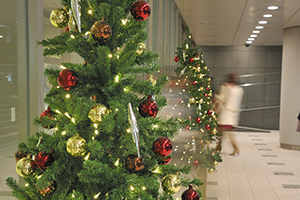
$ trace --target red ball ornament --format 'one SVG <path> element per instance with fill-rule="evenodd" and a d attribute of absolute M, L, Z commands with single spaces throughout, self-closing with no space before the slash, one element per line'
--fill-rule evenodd
<path fill-rule="evenodd" d="M 44 152 L 39 152 L 37 156 L 35 158 L 35 162 L 34 160 L 35 165 L 41 169 L 42 170 L 46 170 L 48 166 L 54 162 L 54 157 L 53 152 L 48 153 Z"/>
<path fill-rule="evenodd" d="M 210 87 L 207 87 L 206 90 L 209 91 L 210 89 Z"/>
<path fill-rule="evenodd" d="M 165 157 L 170 155 L 172 151 L 173 147 L 173 145 L 171 141 L 171 140 L 166 137 L 160 137 L 156 139 L 153 143 L 153 150 L 156 155 L 160 157 Z"/>
<path fill-rule="evenodd" d="M 192 189 L 192 185 L 189 185 L 189 189 L 184 192 L 181 197 L 182 200 L 198 200 L 200 199 L 199 195 L 196 191 Z"/>
<path fill-rule="evenodd" d="M 194 58 L 193 57 L 189 58 L 190 65 L 191 64 L 194 62 Z"/>
<path fill-rule="evenodd" d="M 139 106 L 139 112 L 142 117 L 149 117 L 154 118 L 156 115 L 159 109 L 158 104 L 153 100 L 151 95 L 149 95 L 148 98 L 142 101 Z"/>
<path fill-rule="evenodd" d="M 199 162 L 198 160 L 195 160 L 194 163 L 195 166 L 198 166 Z"/>
<path fill-rule="evenodd" d="M 204 126 L 206 127 L 205 128 L 208 130 L 210 130 L 210 125 L 208 124 Z"/>
<path fill-rule="evenodd" d="M 195 121 L 196 123 L 200 123 L 201 119 L 200 117 L 196 118 Z"/>
<path fill-rule="evenodd" d="M 195 86 L 197 85 L 197 82 L 195 81 L 194 80 L 191 84 Z"/>
<path fill-rule="evenodd" d="M 133 154 L 130 154 L 127 158 L 126 156 L 125 162 L 125 166 L 127 170 L 131 173 L 134 173 L 140 171 L 142 168 L 143 170 L 144 165 L 144 161 L 142 157 L 139 157 Z"/>
<path fill-rule="evenodd" d="M 76 72 L 70 69 L 65 69 L 60 72 L 58 78 L 57 76 L 57 81 L 60 87 L 67 91 L 71 89 L 72 86 L 73 88 L 78 81 L 78 77 Z"/>
<path fill-rule="evenodd" d="M 176 62 L 179 62 L 179 57 L 178 56 L 174 58 L 175 63 Z"/>
<path fill-rule="evenodd" d="M 150 16 L 151 12 L 151 8 L 150 6 L 147 2 L 143 1 L 136 1 L 131 7 L 131 14 L 133 17 L 134 18 L 139 21 L 143 21 L 147 19 Z"/>
<path fill-rule="evenodd" d="M 203 95 L 206 97 L 209 95 L 207 94 Z"/>
<path fill-rule="evenodd" d="M 48 107 L 48 109 L 44 111 L 40 114 L 40 118 L 42 121 L 43 117 L 48 117 L 50 119 L 54 120 L 56 113 L 49 108 L 51 107 Z M 47 126 L 45 125 L 42 127 L 46 128 L 51 129 L 55 127 L 57 125 L 55 124 L 50 124 Z"/>
<path fill-rule="evenodd" d="M 209 115 L 213 114 L 212 113 L 212 110 L 208 110 L 207 113 Z"/>

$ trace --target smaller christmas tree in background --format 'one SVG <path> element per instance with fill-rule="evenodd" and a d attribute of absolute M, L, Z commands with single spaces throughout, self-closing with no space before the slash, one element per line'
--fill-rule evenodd
<path fill-rule="evenodd" d="M 215 152 L 215 149 L 209 147 L 209 143 L 216 140 L 220 136 L 218 130 L 218 122 L 217 117 L 212 108 L 214 100 L 213 97 L 213 93 L 211 85 L 211 80 L 208 67 L 203 59 L 203 55 L 199 52 L 198 48 L 191 48 L 191 37 L 189 33 L 189 29 L 187 26 L 187 35 L 188 37 L 182 45 L 182 47 L 178 47 L 174 61 L 180 63 L 180 66 L 174 71 L 181 77 L 176 84 L 184 83 L 184 91 L 187 91 L 189 96 L 187 107 L 193 107 L 196 112 L 191 114 L 188 121 L 187 128 L 193 130 L 199 130 L 199 135 L 197 142 L 195 153 L 193 156 L 193 163 L 197 166 L 208 168 L 209 173 L 213 172 L 218 163 L 222 161 L 219 153 Z"/>

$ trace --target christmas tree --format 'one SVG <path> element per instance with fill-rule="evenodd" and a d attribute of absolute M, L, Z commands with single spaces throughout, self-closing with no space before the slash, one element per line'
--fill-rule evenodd
<path fill-rule="evenodd" d="M 25 185 L 20 185 L 11 177 L 7 178 L 6 183 L 12 190 L 13 196 L 20 200 L 39 199 L 65 200 L 70 199 L 84 200 L 99 199 L 119 200 L 124 199 L 163 200 L 174 199 L 172 194 L 178 192 L 181 187 L 189 188 L 182 195 L 182 199 L 199 199 L 201 193 L 192 189 L 192 185 L 197 186 L 202 184 L 198 178 L 192 179 L 184 175 L 190 172 L 189 166 L 180 167 L 169 164 L 173 147 L 170 139 L 176 135 L 180 125 L 177 118 L 166 119 L 158 115 L 161 108 L 166 105 L 166 100 L 161 91 L 168 78 L 163 75 L 155 80 L 135 80 L 136 74 L 145 73 L 149 74 L 157 72 L 162 66 L 156 64 L 158 54 L 145 49 L 147 19 L 152 11 L 148 2 L 127 0 L 61 0 L 62 8 L 54 9 L 50 16 L 51 23 L 58 28 L 63 28 L 67 26 L 67 31 L 53 38 L 49 38 L 39 42 L 44 48 L 44 56 L 58 56 L 72 52 L 76 53 L 84 60 L 84 64 L 62 63 L 64 70 L 46 69 L 45 74 L 53 87 L 44 99 L 49 107 L 36 118 L 34 124 L 45 129 L 36 133 L 18 145 L 16 169 L 19 175 L 24 177 Z M 48 134 L 50 128 L 54 134 Z"/>
<path fill-rule="evenodd" d="M 179 76 L 184 78 L 181 82 L 185 83 L 186 88 L 185 89 L 189 95 L 188 104 L 183 106 L 194 107 L 194 113 L 191 113 L 187 127 L 193 130 L 199 130 L 197 150 L 193 156 L 193 163 L 197 166 L 207 168 L 211 174 L 214 170 L 216 165 L 222 161 L 219 153 L 213 148 L 209 148 L 209 143 L 218 139 L 220 135 L 218 129 L 218 122 L 217 117 L 212 108 L 214 100 L 213 97 L 213 93 L 211 85 L 211 80 L 208 68 L 203 58 L 202 53 L 199 53 L 199 47 L 192 48 L 191 36 L 189 33 L 189 29 L 187 26 L 187 38 L 180 48 L 178 46 L 174 61 L 180 63 L 180 66 L 175 70 Z M 178 81 L 176 85 L 180 84 Z"/>

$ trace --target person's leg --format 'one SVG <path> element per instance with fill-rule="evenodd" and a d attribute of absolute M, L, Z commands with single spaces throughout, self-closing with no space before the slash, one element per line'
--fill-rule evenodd
<path fill-rule="evenodd" d="M 219 131 L 221 135 L 219 138 L 218 142 L 217 140 L 217 146 L 216 144 L 215 150 L 220 153 L 222 149 L 222 143 L 224 131 L 222 130 L 225 130 L 221 127 L 219 127 Z"/>
<path fill-rule="evenodd" d="M 238 146 L 234 132 L 234 130 L 229 131 L 228 133 L 230 140 L 231 143 L 233 147 L 234 151 L 230 154 L 228 154 L 233 156 L 237 154 L 237 156 L 240 152 L 239 146 Z"/>

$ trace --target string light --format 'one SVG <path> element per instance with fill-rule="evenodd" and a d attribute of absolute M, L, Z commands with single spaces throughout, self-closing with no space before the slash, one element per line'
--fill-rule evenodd
<path fill-rule="evenodd" d="M 66 97 L 67 99 L 70 98 L 70 94 L 67 94 Z"/>
<path fill-rule="evenodd" d="M 126 24 L 128 20 L 126 19 L 122 19 L 122 24 L 125 25 L 126 25 Z"/>
<path fill-rule="evenodd" d="M 131 132 L 131 129 L 129 127 L 126 132 L 129 133 Z"/>
<path fill-rule="evenodd" d="M 95 130 L 95 134 L 98 135 L 99 134 L 98 130 Z"/>
<path fill-rule="evenodd" d="M 97 199 L 101 193 L 100 191 L 99 194 L 98 192 L 95 196 L 94 194 L 94 199 Z"/>
<path fill-rule="evenodd" d="M 130 190 L 133 191 L 136 189 L 132 186 L 130 186 Z"/>
<path fill-rule="evenodd" d="M 64 131 L 60 134 L 65 135 L 66 133 L 66 131 Z"/>
<path fill-rule="evenodd" d="M 146 187 L 144 186 L 143 185 L 142 190 L 146 190 Z"/>
<path fill-rule="evenodd" d="M 65 115 L 66 116 L 69 118 L 71 118 L 69 114 L 66 112 Z"/>
<path fill-rule="evenodd" d="M 26 182 L 25 187 L 28 187 L 30 185 L 27 183 Z"/>
<path fill-rule="evenodd" d="M 62 64 L 60 67 L 62 69 L 66 69 L 66 66 L 65 68 Z"/>
<path fill-rule="evenodd" d="M 93 12 L 90 8 L 88 11 L 88 15 L 89 13 L 91 15 Z"/>
<path fill-rule="evenodd" d="M 115 82 L 118 83 L 119 81 L 119 77 L 120 79 L 119 75 L 116 75 L 115 78 Z"/>
<path fill-rule="evenodd" d="M 98 128 L 98 124 L 94 123 L 93 126 L 96 128 Z"/>
<path fill-rule="evenodd" d="M 71 38 L 74 39 L 75 39 L 75 36 L 74 35 L 70 35 Z"/>
<path fill-rule="evenodd" d="M 73 118 L 71 120 L 75 125 L 75 119 Z"/>
<path fill-rule="evenodd" d="M 120 159 L 119 157 L 115 163 L 115 166 L 118 166 L 119 165 L 119 161 Z"/>
<path fill-rule="evenodd" d="M 90 153 L 90 151 L 87 155 L 87 157 L 86 155 L 84 159 L 87 161 L 89 159 Z"/>

